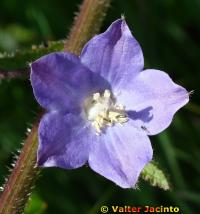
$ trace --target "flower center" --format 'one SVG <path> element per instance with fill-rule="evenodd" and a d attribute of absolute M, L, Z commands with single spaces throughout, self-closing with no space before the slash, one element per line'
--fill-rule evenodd
<path fill-rule="evenodd" d="M 91 123 L 95 130 L 97 134 L 100 134 L 103 128 L 107 126 L 112 126 L 116 123 L 118 123 L 122 124 L 128 121 L 128 119 L 127 115 L 125 111 L 125 107 L 122 105 L 118 105 L 115 103 L 115 99 L 113 98 L 111 93 L 110 91 L 106 89 L 102 94 L 98 93 L 92 94 L 94 95 L 90 97 L 85 100 L 85 110 L 88 120 L 92 122 Z"/>

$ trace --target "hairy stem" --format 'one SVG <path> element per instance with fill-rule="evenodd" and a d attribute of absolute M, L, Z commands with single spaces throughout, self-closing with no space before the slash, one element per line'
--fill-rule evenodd
<path fill-rule="evenodd" d="M 45 45 L 41 45 L 35 46 L 37 45 L 32 45 L 31 49 L 23 50 L 18 50 L 13 53 L 10 54 L 6 53 L 0 53 L 0 70 L 2 70 L 4 72 L 18 70 L 19 68 L 24 69 L 28 67 L 28 63 L 32 62 L 33 61 L 41 56 L 49 53 L 55 51 L 59 51 L 63 50 L 64 46 L 64 41 L 60 40 L 62 41 L 53 41 L 49 42 Z"/>
<path fill-rule="evenodd" d="M 38 167 L 35 167 L 36 163 L 36 154 L 38 141 L 37 139 L 38 121 L 33 127 L 26 140 L 23 148 L 10 177 L 5 185 L 3 193 L 1 194 L 0 203 L 0 214 L 19 214 L 23 212 L 26 203 L 28 199 L 35 180 L 39 171 Z M 77 54 L 80 54 L 80 51 L 87 40 L 91 38 L 92 35 L 100 29 L 100 25 L 102 21 L 102 18 L 105 13 L 107 7 L 111 0 L 84 0 L 82 5 L 80 8 L 80 12 L 76 19 L 68 40 L 65 45 L 65 49 Z"/>
<path fill-rule="evenodd" d="M 39 171 L 35 166 L 36 162 L 37 136 L 37 122 L 33 127 L 31 132 L 28 136 L 26 140 L 23 148 L 20 154 L 18 159 L 15 164 L 14 168 L 4 188 L 4 190 L 1 196 L 0 201 L 0 213 L 3 214 L 19 214 L 23 212 L 24 208 L 25 205 L 28 199 L 36 178 Z"/>
<path fill-rule="evenodd" d="M 11 71 L 0 71 L 0 80 L 8 79 L 12 79 L 25 78 L 28 76 L 28 71 L 26 71 L 23 69 L 19 70 Z"/>
<path fill-rule="evenodd" d="M 68 41 L 67 39 L 65 45 L 65 50 L 68 51 L 72 52 L 78 55 L 79 55 L 82 48 L 87 41 L 99 31 L 102 22 L 108 8 L 110 4 L 111 0 L 85 0 L 81 6 L 79 16 L 75 18 L 74 24 L 71 30 Z"/>

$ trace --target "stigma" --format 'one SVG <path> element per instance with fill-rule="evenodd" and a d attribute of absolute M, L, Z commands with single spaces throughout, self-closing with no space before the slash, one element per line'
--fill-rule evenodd
<path fill-rule="evenodd" d="M 122 124 L 127 122 L 128 118 L 125 110 L 125 106 L 116 103 L 115 99 L 112 94 L 110 90 L 106 89 L 103 93 L 95 93 L 90 97 L 85 100 L 84 107 L 87 119 L 90 121 L 92 126 L 95 130 L 98 135 L 101 134 L 102 130 L 108 126 L 112 126 L 116 124 L 117 123 Z"/>

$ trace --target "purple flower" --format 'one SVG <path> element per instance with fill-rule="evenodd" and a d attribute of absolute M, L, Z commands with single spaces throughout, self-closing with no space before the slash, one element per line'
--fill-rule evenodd
<path fill-rule="evenodd" d="M 174 83 L 167 74 L 159 70 L 149 69 L 143 71 L 144 61 L 141 47 L 132 35 L 125 21 L 120 19 L 115 21 L 105 32 L 92 38 L 84 47 L 80 56 L 65 52 L 52 53 L 42 57 L 31 64 L 31 82 L 35 96 L 40 105 L 48 111 L 43 117 L 39 126 L 39 145 L 37 157 L 37 162 L 38 166 L 49 167 L 59 167 L 67 169 L 72 169 L 80 167 L 87 163 L 93 170 L 124 188 L 134 187 L 138 179 L 139 174 L 144 167 L 152 158 L 152 149 L 148 135 L 154 135 L 159 133 L 168 127 L 172 120 L 174 113 L 189 101 L 189 93 L 182 87 Z"/>

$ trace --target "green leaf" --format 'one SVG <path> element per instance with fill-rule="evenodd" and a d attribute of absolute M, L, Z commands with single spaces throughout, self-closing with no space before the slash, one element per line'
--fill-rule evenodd
<path fill-rule="evenodd" d="M 162 170 L 159 169 L 157 165 L 153 162 L 147 164 L 144 168 L 141 174 L 141 176 L 144 180 L 149 182 L 152 186 L 157 186 L 162 189 L 167 190 L 171 189 L 170 188 L 169 183 L 166 176 L 165 175 Z"/>

